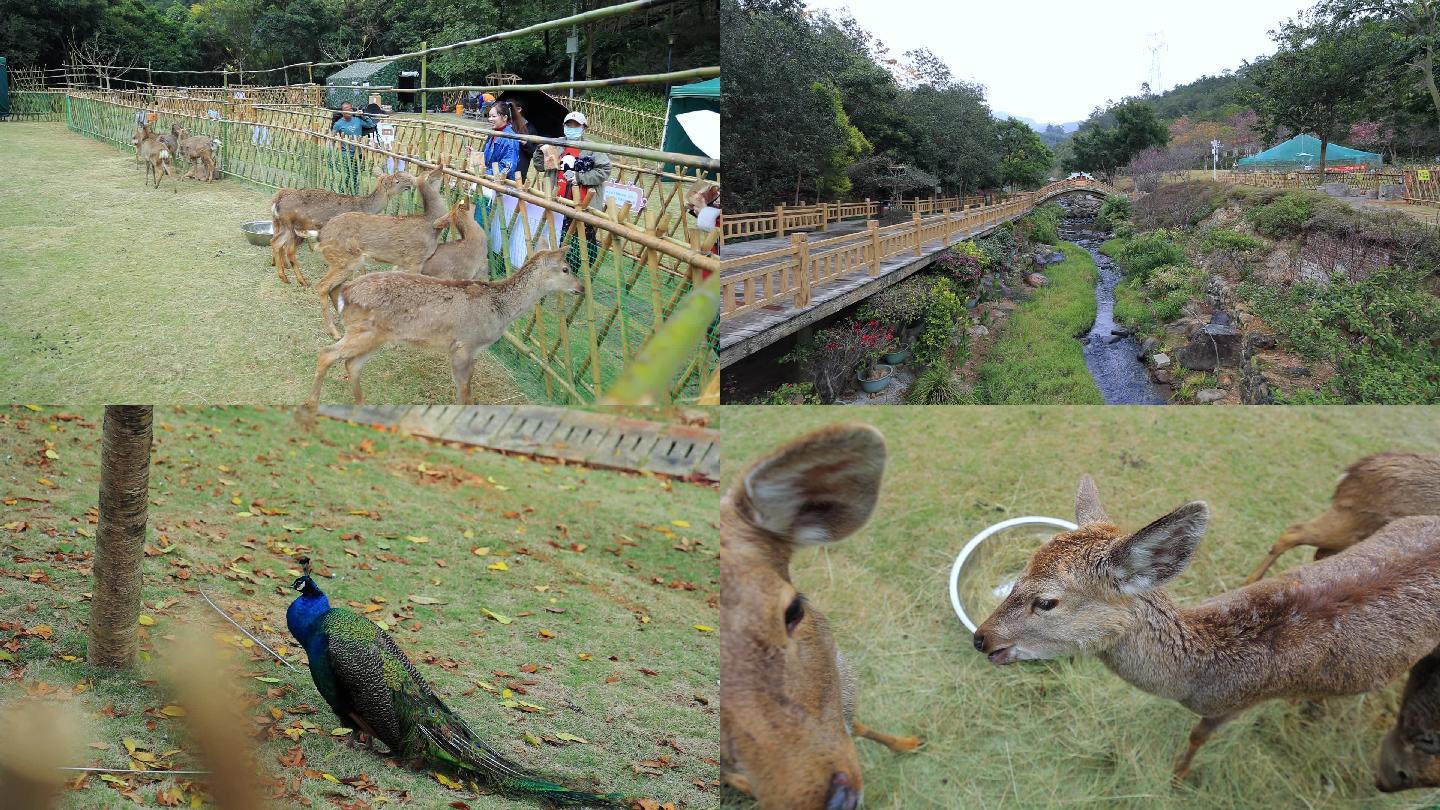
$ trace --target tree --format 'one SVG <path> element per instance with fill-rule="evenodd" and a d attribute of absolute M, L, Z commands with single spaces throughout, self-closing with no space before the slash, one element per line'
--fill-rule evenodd
<path fill-rule="evenodd" d="M 149 469 L 152 432 L 152 406 L 108 405 L 105 409 L 102 440 L 99 503 L 87 659 L 92 666 L 116 668 L 133 666 L 138 645 L 137 625 L 141 603 L 141 569 L 147 519 Z"/>
<path fill-rule="evenodd" d="M 1154 108 L 1147 102 L 1137 99 L 1129 99 L 1111 108 L 1096 119 L 1111 118 L 1116 124 L 1112 127 L 1102 127 L 1092 121 L 1076 133 L 1071 142 L 1071 156 L 1061 163 L 1068 171 L 1100 172 L 1109 182 L 1120 167 L 1127 165 L 1134 157 L 1147 148 L 1167 145 L 1170 131 L 1155 117 Z"/>
<path fill-rule="evenodd" d="M 1372 107 L 1371 87 L 1386 84 L 1385 65 L 1394 63 L 1386 53 L 1394 51 L 1390 39 L 1379 23 L 1370 20 L 1342 28 L 1331 25 L 1312 10 L 1287 22 L 1270 34 L 1279 47 L 1273 56 L 1249 66 L 1249 75 L 1255 89 L 1241 94 L 1256 109 L 1258 129 L 1268 132 L 1283 126 L 1293 133 L 1312 133 L 1321 140 L 1320 172 L 1324 171 L 1328 144 L 1348 131 L 1350 123 L 1365 118 Z"/>
<path fill-rule="evenodd" d="M 1000 159 L 999 174 L 1002 183 L 1019 187 L 1037 185 L 1044 181 L 1054 163 L 1055 155 L 1043 142 L 1040 135 L 1023 122 L 1013 117 L 996 124 L 999 146 Z"/>
<path fill-rule="evenodd" d="M 861 156 L 871 151 L 871 144 L 859 130 L 851 124 L 842 104 L 839 90 L 827 82 L 815 82 L 811 89 L 832 112 L 832 123 L 841 136 L 819 164 L 816 182 L 817 198 L 829 197 L 839 199 L 851 190 L 851 181 L 846 171 Z"/>
<path fill-rule="evenodd" d="M 1339 25 L 1368 21 L 1391 23 L 1390 30 L 1398 48 L 1394 55 L 1398 62 L 1416 75 L 1417 82 L 1429 94 L 1436 117 L 1440 119 L 1440 64 L 1440 0 L 1324 0 L 1320 7 L 1320 12 Z"/>

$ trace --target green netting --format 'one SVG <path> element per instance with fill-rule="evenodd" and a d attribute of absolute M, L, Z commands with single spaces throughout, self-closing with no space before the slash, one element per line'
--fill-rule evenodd
<path fill-rule="evenodd" d="M 1317 136 L 1302 134 L 1253 156 L 1239 159 L 1237 167 L 1244 169 L 1287 170 L 1300 170 L 1318 168 L 1320 161 L 1321 144 Z M 1347 165 L 1361 165 L 1377 169 L 1383 162 L 1382 156 L 1376 153 L 1353 149 L 1336 143 L 1331 143 L 1325 146 L 1325 160 L 1327 167 Z"/>

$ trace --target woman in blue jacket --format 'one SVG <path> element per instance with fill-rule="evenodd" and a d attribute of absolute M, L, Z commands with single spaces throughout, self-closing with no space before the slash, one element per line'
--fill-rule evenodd
<path fill-rule="evenodd" d="M 497 179 L 520 179 L 521 141 L 492 134 L 483 143 L 484 174 Z M 488 217 L 491 252 L 500 252 L 505 241 L 504 228 L 509 226 L 514 217 L 519 200 L 511 195 L 500 194 L 500 210 L 492 215 L 491 210 L 495 203 L 495 193 L 487 188 L 475 208 L 475 219 L 483 228 Z M 491 128 L 500 133 L 524 132 L 523 123 L 517 127 L 517 117 L 512 101 L 502 100 L 492 103 L 486 115 Z M 527 249 L 523 228 L 516 227 L 510 238 L 512 267 L 523 263 Z"/>

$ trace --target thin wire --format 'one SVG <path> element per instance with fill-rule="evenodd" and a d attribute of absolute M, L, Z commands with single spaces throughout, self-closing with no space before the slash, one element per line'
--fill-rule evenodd
<path fill-rule="evenodd" d="M 263 649 L 292 670 L 299 672 L 297 668 L 267 646 L 247 630 L 232 619 L 217 605 L 210 598 L 202 589 L 198 589 L 200 593 L 207 603 L 213 608 L 224 618 Z"/>
<path fill-rule="evenodd" d="M 184 771 L 162 770 L 143 770 L 112 768 L 86 767 L 61 767 L 57 769 L 68 771 L 99 772 L 149 774 L 194 775 L 209 775 L 211 771 Z"/>

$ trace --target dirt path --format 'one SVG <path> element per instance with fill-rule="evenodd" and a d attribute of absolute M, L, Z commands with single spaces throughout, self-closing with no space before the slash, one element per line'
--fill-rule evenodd
<path fill-rule="evenodd" d="M 269 194 L 235 179 L 208 185 L 186 180 L 173 193 L 167 179 L 158 191 L 146 185 L 132 155 L 70 132 L 57 123 L 5 123 L 0 130 L 0 282 L 6 313 L 0 320 L 0 369 L 13 401 L 81 403 L 127 401 L 294 404 L 307 397 L 318 351 L 332 342 L 321 324 L 318 299 L 311 289 L 280 283 L 269 263 L 269 249 L 252 246 L 240 238 L 240 222 L 269 217 Z M 372 402 L 452 402 L 454 396 L 447 360 L 402 346 L 380 350 L 364 369 L 365 395 Z M 510 370 L 491 354 L 477 360 L 473 396 L 481 404 L 524 401 Z M 342 372 L 330 374 L 321 401 L 350 402 L 349 388 Z M 325 272 L 319 254 L 301 249 L 303 271 L 313 282 Z"/>

